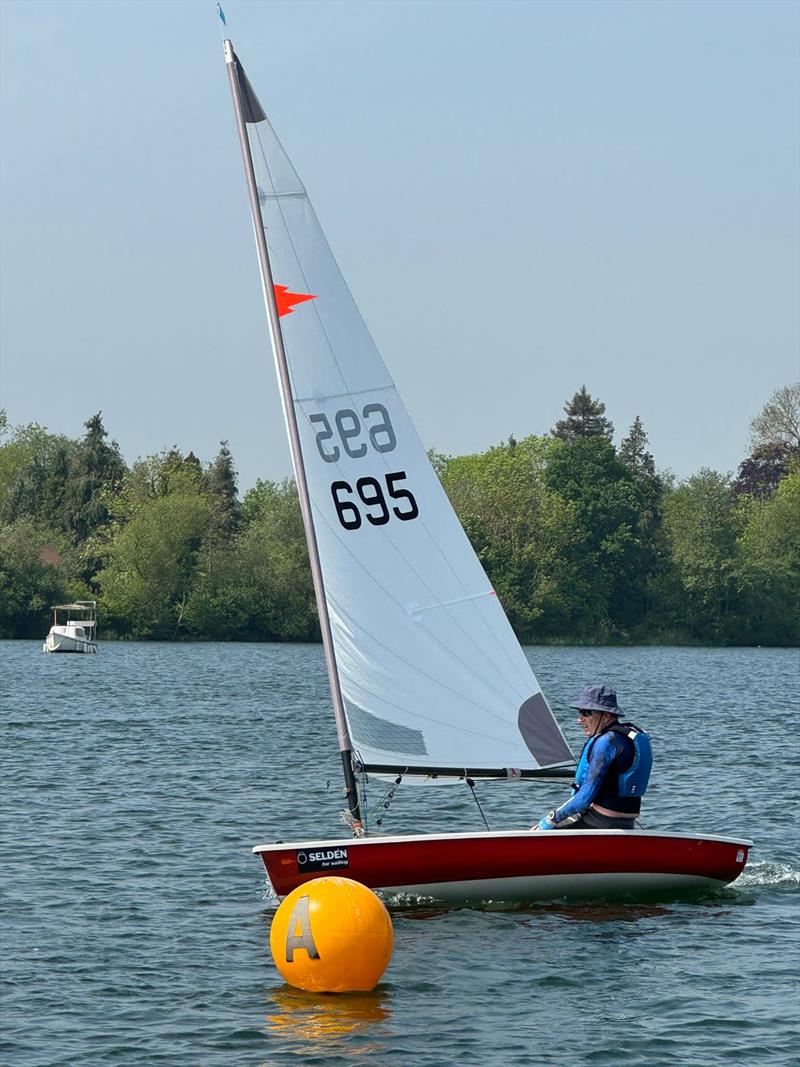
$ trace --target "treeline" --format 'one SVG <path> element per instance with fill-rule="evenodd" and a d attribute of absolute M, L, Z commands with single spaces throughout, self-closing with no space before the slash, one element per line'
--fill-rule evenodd
<path fill-rule="evenodd" d="M 779 389 L 752 424 L 752 451 L 734 477 L 704 468 L 682 483 L 657 470 L 639 417 L 617 448 L 604 405 L 581 387 L 549 435 L 510 440 L 477 455 L 454 457 L 431 453 L 435 468 L 522 641 L 652 642 L 791 645 L 800 641 L 800 386 Z M 260 481 L 239 499 L 233 459 L 225 441 L 210 464 L 174 448 L 127 466 L 98 413 L 88 420 L 80 440 L 52 434 L 35 424 L 10 428 L 0 412 L 0 637 L 42 637 L 51 603 L 87 598 L 99 600 L 101 635 L 145 639 L 316 640 L 319 632 L 295 483 Z"/>

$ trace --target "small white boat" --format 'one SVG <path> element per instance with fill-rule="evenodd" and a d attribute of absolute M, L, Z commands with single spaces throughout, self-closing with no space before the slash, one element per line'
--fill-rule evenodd
<path fill-rule="evenodd" d="M 96 653 L 98 649 L 96 638 L 96 600 L 83 600 L 70 603 L 52 606 L 53 616 L 53 623 L 43 645 L 43 651 L 48 652 L 77 653 Z"/>

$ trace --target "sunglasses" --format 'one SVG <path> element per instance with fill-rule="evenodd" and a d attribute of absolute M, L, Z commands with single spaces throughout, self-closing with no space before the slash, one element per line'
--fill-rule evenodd
<path fill-rule="evenodd" d="M 579 717 L 590 717 L 595 714 L 598 714 L 594 710 L 582 709 L 578 709 Z"/>

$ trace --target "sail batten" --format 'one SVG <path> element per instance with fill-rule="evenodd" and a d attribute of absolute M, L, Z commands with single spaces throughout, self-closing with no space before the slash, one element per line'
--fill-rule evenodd
<path fill-rule="evenodd" d="M 353 751 L 363 767 L 406 768 L 411 776 L 536 777 L 543 768 L 572 763 L 572 755 L 494 592 L 442 488 L 391 377 L 340 272 L 303 185 L 267 118 L 247 124 L 260 215 L 271 266 L 271 277 L 283 307 L 280 327 L 289 387 L 283 411 L 296 432 L 316 550 L 324 583 L 324 602 L 341 705 Z"/>
<path fill-rule="evenodd" d="M 460 627 L 465 642 L 453 648 L 452 643 L 440 641 L 435 631 L 421 617 L 417 623 L 427 632 L 430 641 L 437 643 L 451 655 L 455 655 L 460 669 L 469 674 L 474 670 L 474 663 L 467 653 L 470 648 L 478 655 L 482 655 L 480 646 L 467 631 L 463 629 L 454 613 L 449 610 L 493 595 L 492 589 L 475 594 L 470 594 L 447 601 L 442 601 L 437 605 L 428 605 L 428 611 L 437 606 L 443 611 L 448 613 L 453 625 Z M 528 671 L 521 669 L 519 664 L 508 660 L 507 667 L 511 674 L 504 672 L 496 660 L 487 657 L 484 670 L 492 673 L 494 684 L 502 689 L 513 689 L 514 697 L 524 698 L 529 692 L 529 680 Z M 390 599 L 394 605 L 416 622 L 414 606 L 403 600 L 395 600 L 383 586 L 379 578 L 373 578 L 376 587 Z M 351 629 L 361 625 L 355 617 L 348 615 L 346 609 L 329 596 L 332 608 L 340 618 L 346 618 Z M 361 645 L 378 639 L 366 630 L 360 636 Z M 408 669 L 413 669 L 413 664 L 407 661 L 396 648 L 393 653 L 401 662 L 405 662 Z M 496 638 L 491 629 L 482 626 L 485 637 L 495 643 Z M 438 685 L 441 681 L 431 674 L 431 685 Z M 515 690 L 512 685 L 512 678 L 517 678 L 520 684 Z M 505 651 L 500 645 L 499 651 L 506 661 Z M 357 557 L 353 556 L 354 563 L 360 566 Z M 463 695 L 462 699 L 470 700 L 469 696 Z"/>
<path fill-rule="evenodd" d="M 396 388 L 393 383 L 373 386 L 358 390 L 343 391 L 336 393 L 324 394 L 320 393 L 307 396 L 299 396 L 295 398 L 295 403 L 302 406 L 312 403 L 316 403 L 346 399 L 352 399 L 356 397 L 383 391 L 392 391 Z"/>
<path fill-rule="evenodd" d="M 393 654 L 409 673 L 422 674 L 427 680 L 433 692 L 440 687 L 461 701 L 467 706 L 473 706 L 479 709 L 482 715 L 488 718 L 497 717 L 504 721 L 506 716 L 500 715 L 476 700 L 461 687 L 456 688 L 441 681 L 441 675 L 421 671 L 410 658 L 384 645 L 385 649 Z M 457 666 L 460 679 L 465 682 L 475 680 L 480 669 L 463 656 L 457 656 Z M 378 640 L 362 628 L 351 617 L 346 619 L 354 634 L 357 627 L 359 631 L 360 643 L 368 647 L 370 643 L 381 644 Z M 444 654 L 455 655 L 446 643 L 438 640 L 437 636 L 429 631 L 428 636 L 431 641 L 436 643 Z M 507 689 L 512 689 L 510 680 L 495 670 L 495 685 Z M 515 700 L 523 696 L 521 689 L 513 689 L 513 695 L 509 693 L 509 700 Z M 346 617 L 339 607 L 332 601 L 332 606 L 336 611 L 339 618 Z M 388 704 L 393 703 L 387 695 L 381 698 Z M 420 714 L 409 708 L 408 714 Z M 458 729 L 464 730 L 463 721 Z M 484 680 L 484 675 L 480 674 L 481 679 Z M 489 663 L 490 668 L 495 666 Z"/>

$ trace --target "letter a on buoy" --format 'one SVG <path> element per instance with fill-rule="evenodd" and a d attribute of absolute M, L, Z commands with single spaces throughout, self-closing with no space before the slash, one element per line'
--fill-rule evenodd
<path fill-rule="evenodd" d="M 368 888 L 353 880 L 331 876 L 311 880 L 298 887 L 285 898 L 275 913 L 270 931 L 270 947 L 276 967 L 290 985 L 313 992 L 336 992 L 369 991 L 378 983 L 390 960 L 393 946 L 393 931 L 390 917 L 381 900 Z"/>
<path fill-rule="evenodd" d="M 319 953 L 315 944 L 311 927 L 309 911 L 309 898 L 307 894 L 298 898 L 291 913 L 287 927 L 286 940 L 286 963 L 293 963 L 295 950 L 302 948 L 306 951 L 310 959 L 319 959 Z"/>

